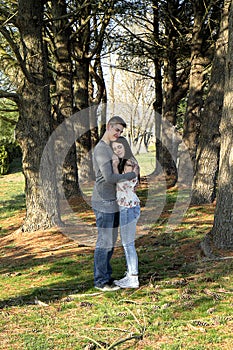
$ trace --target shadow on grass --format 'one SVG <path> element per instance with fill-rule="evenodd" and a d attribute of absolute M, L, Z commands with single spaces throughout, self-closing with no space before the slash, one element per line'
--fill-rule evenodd
<path fill-rule="evenodd" d="M 5 290 L 6 297 L 0 299 L 0 309 L 13 306 L 18 306 L 36 304 L 37 299 L 45 303 L 54 302 L 68 296 L 69 294 L 82 293 L 93 287 L 93 283 L 92 272 L 93 268 L 90 259 L 90 252 L 88 253 L 82 252 L 81 256 L 73 257 L 70 254 L 64 253 L 54 256 L 42 258 L 36 258 L 31 255 L 31 259 L 20 259 L 17 265 L 10 265 L 10 261 L 7 269 L 5 268 L 1 269 L 1 282 L 11 290 L 16 290 L 19 285 L 17 295 L 12 297 L 7 297 L 7 290 Z M 20 291 L 22 285 L 27 286 L 24 290 Z M 45 285 L 41 284 L 41 280 L 46 281 Z M 54 279 L 54 282 L 49 283 L 49 279 Z M 25 289 L 28 290 L 25 294 Z M 35 286 L 39 284 L 41 286 Z"/>
<path fill-rule="evenodd" d="M 32 288 L 32 290 L 27 293 L 16 296 L 3 299 L 0 300 L 0 309 L 2 309 L 14 306 L 33 305 L 41 302 L 45 303 L 49 303 L 58 301 L 64 298 L 69 298 L 69 295 L 80 293 L 84 292 L 92 287 L 93 281 L 90 279 L 85 281 L 85 284 L 81 284 L 79 278 L 74 278 L 70 281 L 63 282 L 57 283 L 53 283 L 48 286 L 44 287 L 40 287 Z"/>
<path fill-rule="evenodd" d="M 48 257 L 41 257 L 31 255 L 26 261 L 24 257 L 17 259 L 17 255 L 14 255 L 14 260 L 12 265 L 6 266 L 7 260 L 5 262 L 5 268 L 2 268 L 1 274 L 7 285 L 19 285 L 30 280 L 32 284 L 41 283 L 42 285 L 34 287 L 28 287 L 28 292 L 18 295 L 0 300 L 0 307 L 1 309 L 13 306 L 18 306 L 34 304 L 37 299 L 47 303 L 55 302 L 68 297 L 72 294 L 81 293 L 85 293 L 93 289 L 93 249 L 82 247 L 79 252 L 67 251 Z M 174 279 L 179 280 L 181 284 L 192 278 L 198 267 L 199 240 L 192 237 L 183 237 L 177 238 L 173 235 L 161 234 L 160 235 L 150 234 L 137 240 L 136 244 L 139 258 L 140 283 L 141 287 L 148 287 L 149 284 L 153 284 Z M 122 277 L 125 269 L 125 260 L 122 248 L 117 247 L 112 260 L 113 273 L 113 277 L 117 279 Z M 57 275 L 59 280 L 45 285 L 40 281 L 40 279 L 46 282 L 51 278 L 57 279 Z M 224 275 L 224 271 L 221 271 L 218 276 Z M 8 264 L 10 264 L 9 257 Z"/>
<path fill-rule="evenodd" d="M 15 198 L 13 199 L 2 201 L 0 201 L 0 206 L 1 204 L 0 211 L 0 216 L 2 217 L 4 213 L 5 217 L 9 212 L 9 217 L 11 212 L 15 212 L 16 211 L 25 209 L 25 196 L 24 194 L 20 194 L 13 197 Z"/>

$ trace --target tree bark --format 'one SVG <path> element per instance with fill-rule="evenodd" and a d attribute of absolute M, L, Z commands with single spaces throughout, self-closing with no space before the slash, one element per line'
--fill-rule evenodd
<path fill-rule="evenodd" d="M 180 14 L 180 6 L 178 1 L 170 1 L 166 3 L 167 13 L 165 17 L 166 18 L 165 23 L 166 23 L 165 34 L 166 47 L 165 56 L 163 59 L 163 94 L 162 113 L 163 123 L 161 123 L 161 130 L 157 132 L 156 148 L 157 158 L 164 172 L 166 177 L 169 182 L 169 186 L 173 186 L 177 181 L 178 176 L 177 167 L 177 159 L 179 142 L 176 137 L 174 139 L 174 131 L 173 127 L 176 125 L 177 119 L 177 110 L 179 102 L 184 96 L 188 88 L 188 77 L 189 67 L 183 67 L 177 60 L 181 44 L 177 39 L 177 29 L 174 23 L 180 23 L 178 19 Z M 158 37 L 155 35 L 155 42 L 158 42 Z M 157 32 L 159 29 L 157 23 Z M 177 66 L 179 69 L 179 73 L 177 68 Z"/>
<path fill-rule="evenodd" d="M 83 116 L 80 118 L 78 118 L 76 127 L 79 131 L 80 136 L 76 142 L 77 157 L 79 180 L 80 183 L 88 181 L 91 177 L 92 161 L 90 152 L 91 148 L 91 141 L 90 118 L 88 108 L 88 92 L 89 70 L 89 59 L 83 59 L 76 63 L 76 76 L 77 78 L 75 86 L 75 100 L 76 110 Z"/>
<path fill-rule="evenodd" d="M 191 47 L 189 88 L 189 91 L 183 129 L 183 141 L 189 152 L 184 154 L 181 149 L 179 164 L 179 169 L 180 181 L 184 183 L 186 182 L 187 173 L 193 172 L 194 168 L 199 132 L 201 123 L 200 114 L 203 103 L 203 98 L 204 76 L 206 62 L 203 53 L 204 36 L 203 29 L 203 20 L 206 9 L 203 0 L 197 0 L 192 2 L 194 11 L 194 21 L 192 35 Z M 188 163 L 193 168 L 191 169 L 186 168 Z M 190 179 L 190 187 L 192 183 L 192 179 Z"/>
<path fill-rule="evenodd" d="M 192 37 L 191 50 L 191 65 L 189 85 L 189 94 L 187 104 L 187 108 L 185 117 L 184 126 L 183 138 L 185 143 L 189 150 L 191 159 L 194 165 L 200 125 L 200 113 L 203 103 L 202 95 L 203 95 L 204 70 L 205 66 L 205 61 L 202 50 L 204 37 L 203 34 L 203 19 L 205 11 L 206 11 L 204 2 L 202 0 L 193 1 L 194 13 L 194 21 Z"/>
<path fill-rule="evenodd" d="M 56 127 L 63 122 L 65 118 L 69 118 L 73 113 L 73 78 L 71 54 L 71 32 L 69 22 L 67 19 L 66 1 L 59 1 L 53 0 L 51 9 L 53 21 L 52 26 L 55 50 L 55 65 L 56 77 L 55 79 L 56 93 L 52 100 L 54 122 Z M 59 165 L 62 169 L 58 169 L 57 173 L 62 175 L 58 182 L 58 190 L 60 194 L 64 191 L 60 187 L 64 187 L 65 196 L 68 198 L 79 194 L 77 162 L 75 142 L 71 147 L 65 159 L 64 164 Z M 56 152 L 59 156 L 59 148 L 62 147 L 62 142 L 57 140 L 55 143 Z M 64 143 L 67 142 L 65 134 L 64 136 Z"/>
<path fill-rule="evenodd" d="M 176 118 L 177 106 L 174 102 L 174 96 L 176 89 L 177 60 L 176 54 L 175 39 L 175 31 L 170 18 L 176 15 L 177 8 L 174 1 L 167 3 L 168 11 L 169 16 L 166 22 L 165 35 L 166 39 L 166 56 L 164 60 L 163 94 L 163 104 L 162 117 L 166 121 L 168 121 L 173 127 L 176 123 Z M 168 131 L 166 127 L 165 130 L 162 126 L 161 135 L 161 143 L 158 150 L 159 162 L 162 167 L 166 177 L 172 186 L 176 183 L 178 175 L 176 165 L 176 157 L 178 144 L 173 144 L 173 139 L 169 129 Z"/>
<path fill-rule="evenodd" d="M 19 104 L 19 120 L 17 126 L 16 135 L 23 152 L 23 172 L 25 177 L 26 189 L 26 217 L 23 226 L 23 231 L 31 231 L 48 228 L 55 224 L 60 223 L 60 216 L 57 198 L 56 183 L 50 166 L 44 173 L 46 180 L 42 186 L 40 180 L 40 164 L 44 148 L 51 132 L 51 126 L 50 105 L 46 55 L 43 44 L 42 35 L 43 1 L 33 0 L 19 0 L 18 5 L 18 22 L 21 38 L 21 54 L 26 64 L 24 74 L 24 83 L 19 92 L 20 99 Z M 49 154 L 52 165 L 53 163 L 53 154 Z"/>
<path fill-rule="evenodd" d="M 228 39 L 228 21 L 230 0 L 225 0 L 221 21 L 219 33 L 219 37 L 216 43 L 215 53 L 212 65 L 212 70 L 208 95 L 205 101 L 204 108 L 202 115 L 202 121 L 196 158 L 195 173 L 192 188 L 192 204 L 201 204 L 213 202 L 216 196 L 216 186 L 219 162 L 220 142 L 220 136 L 219 129 L 222 113 L 224 92 L 225 72 L 226 59 Z"/>
<path fill-rule="evenodd" d="M 233 1 L 231 1 L 229 17 L 229 28 L 228 51 L 226 62 L 224 97 L 223 112 L 220 126 L 221 140 L 219 175 L 217 199 L 217 202 L 214 220 L 214 224 L 211 232 L 214 244 L 217 248 L 226 249 L 233 249 L 233 187 L 233 120 L 232 116 L 233 112 L 233 100 L 232 96 L 233 86 L 233 11 Z"/>

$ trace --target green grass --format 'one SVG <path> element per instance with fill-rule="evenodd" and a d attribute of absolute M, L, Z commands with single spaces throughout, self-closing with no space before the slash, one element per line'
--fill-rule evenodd
<path fill-rule="evenodd" d="M 140 172 L 141 176 L 145 176 L 151 174 L 155 169 L 155 152 L 149 152 L 145 153 L 141 153 L 135 156 L 139 164 L 140 168 Z"/>
<path fill-rule="evenodd" d="M 79 250 L 66 252 L 62 250 L 58 253 L 29 255 L 26 251 L 23 259 L 19 254 L 20 246 L 13 241 L 4 247 L 0 245 L 1 262 L 0 271 L 0 350 L 27 350 L 120 349 L 152 350 L 156 349 L 177 350 L 232 349 L 233 318 L 232 314 L 233 296 L 233 284 L 232 280 L 233 260 L 207 261 L 201 255 L 199 249 L 200 240 L 210 227 L 213 210 L 208 206 L 190 208 L 184 220 L 176 230 L 168 233 L 164 221 L 160 219 L 152 225 L 150 232 L 137 240 L 140 274 L 140 288 L 136 290 L 121 290 L 114 293 L 103 293 L 93 289 L 93 248 L 87 249 L 81 246 Z M 23 186 L 23 179 L 20 172 L 16 172 L 1 178 L 1 199 L 5 205 L 1 209 L 4 232 L 10 231 L 24 207 Z M 114 277 L 121 277 L 125 269 L 124 255 L 121 248 L 117 248 L 112 261 Z M 168 207 L 174 203 L 177 193 L 170 191 L 167 198 Z M 8 251 L 15 253 L 8 259 Z M 169 213 L 165 210 L 165 217 Z M 12 175 L 14 180 L 12 185 Z"/>
<path fill-rule="evenodd" d="M 25 183 L 23 175 L 21 171 L 21 164 L 19 159 L 16 159 L 10 166 L 10 174 L 2 176 L 0 176 L 0 219 L 9 219 L 15 216 L 21 211 L 25 209 L 25 195 L 24 193 Z M 0 235 L 6 232 L 4 225 L 0 224 L 0 229 L 1 227 Z"/>

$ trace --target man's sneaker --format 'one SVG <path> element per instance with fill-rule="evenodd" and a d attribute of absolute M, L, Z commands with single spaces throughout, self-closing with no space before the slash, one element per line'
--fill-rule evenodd
<path fill-rule="evenodd" d="M 137 288 L 139 287 L 139 283 L 138 276 L 130 275 L 127 273 L 125 277 L 119 280 L 116 280 L 114 281 L 115 285 L 116 285 L 122 288 Z"/>
<path fill-rule="evenodd" d="M 96 289 L 106 292 L 111 291 L 115 291 L 120 289 L 120 286 L 118 286 L 113 283 L 114 284 L 109 285 L 111 284 L 105 284 L 102 286 L 95 286 Z"/>

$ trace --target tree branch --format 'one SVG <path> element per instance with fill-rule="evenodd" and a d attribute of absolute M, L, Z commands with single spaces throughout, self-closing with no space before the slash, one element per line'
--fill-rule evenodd
<path fill-rule="evenodd" d="M 19 49 L 13 40 L 9 32 L 6 28 L 0 27 L 0 31 L 7 41 L 12 49 L 21 68 L 25 76 L 28 80 L 30 82 L 36 84 L 34 83 L 38 82 L 36 78 L 35 80 L 29 73 L 27 69 L 23 59 L 19 51 Z"/>
<path fill-rule="evenodd" d="M 19 97 L 18 94 L 10 92 L 4 91 L 5 90 L 0 90 L 0 98 L 6 98 L 11 100 L 15 102 L 16 103 L 20 102 L 19 101 Z"/>
<path fill-rule="evenodd" d="M 13 120 L 11 120 L 11 119 L 4 116 L 0 116 L 0 119 L 12 125 L 13 126 L 17 124 L 17 121 Z"/>

